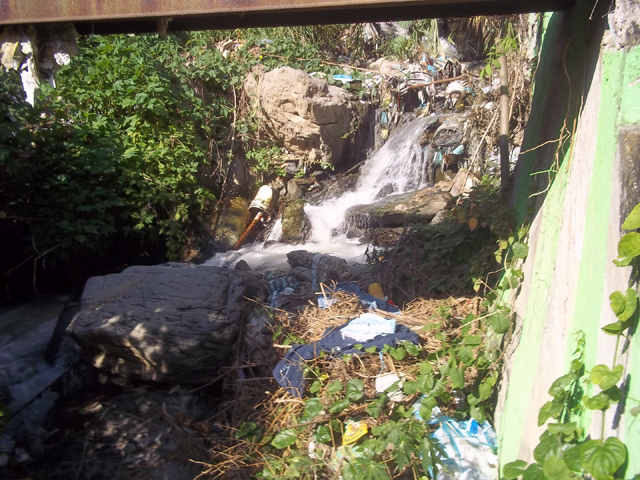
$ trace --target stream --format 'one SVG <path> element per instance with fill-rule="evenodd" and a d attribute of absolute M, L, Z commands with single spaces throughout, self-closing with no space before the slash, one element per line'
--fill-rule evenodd
<path fill-rule="evenodd" d="M 347 236 L 350 226 L 345 224 L 345 213 L 354 206 L 370 204 L 393 195 L 411 192 L 430 186 L 428 172 L 434 157 L 434 153 L 430 146 L 422 147 L 420 141 L 423 133 L 428 126 L 438 121 L 444 115 L 435 115 L 415 119 L 395 129 L 381 148 L 368 159 L 362 167 L 356 187 L 353 191 L 348 191 L 337 197 L 330 198 L 318 205 L 305 204 L 305 212 L 311 224 L 311 232 L 309 240 L 303 244 L 294 245 L 278 242 L 282 231 L 281 220 L 277 219 L 270 233 L 266 247 L 261 243 L 246 246 L 238 250 L 217 254 L 203 264 L 207 266 L 232 267 L 240 260 L 246 261 L 252 268 L 260 270 L 288 268 L 286 254 L 294 250 L 304 249 L 313 253 L 333 254 L 351 263 L 364 263 L 367 245 Z"/>

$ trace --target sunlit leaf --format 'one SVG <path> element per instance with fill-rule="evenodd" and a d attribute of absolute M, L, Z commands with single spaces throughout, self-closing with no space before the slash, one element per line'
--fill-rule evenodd
<path fill-rule="evenodd" d="M 296 442 L 297 438 L 297 432 L 293 429 L 286 429 L 275 436 L 271 443 L 272 446 L 276 448 L 281 449 L 288 447 Z"/>

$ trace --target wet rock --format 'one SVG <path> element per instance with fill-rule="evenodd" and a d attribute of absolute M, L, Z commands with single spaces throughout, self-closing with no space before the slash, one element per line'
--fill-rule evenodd
<path fill-rule="evenodd" d="M 290 270 L 290 274 L 299 281 L 302 282 L 312 283 L 314 278 L 314 272 L 310 267 L 306 267 L 298 266 Z"/>
<path fill-rule="evenodd" d="M 203 263 L 212 258 L 215 254 L 220 253 L 226 252 L 233 249 L 233 247 L 227 243 L 222 241 L 218 241 L 208 240 L 202 246 L 196 255 L 191 259 L 189 261 L 194 264 L 198 265 Z"/>
<path fill-rule="evenodd" d="M 341 88 L 329 85 L 323 80 L 313 77 L 302 71 L 286 67 L 281 67 L 264 74 L 255 71 L 249 74 L 243 89 L 248 97 L 258 105 L 266 129 L 289 151 L 296 156 L 316 162 L 325 162 L 337 165 L 342 162 L 349 135 L 352 131 L 352 122 L 356 116 L 357 97 Z"/>
<path fill-rule="evenodd" d="M 230 245 L 234 245 L 239 239 L 251 221 L 251 216 L 248 209 L 250 204 L 249 200 L 241 197 L 234 198 L 224 207 L 219 219 L 216 231 L 216 240 L 222 241 Z M 213 230 L 214 224 L 209 226 Z"/>
<path fill-rule="evenodd" d="M 234 270 L 212 267 L 199 267 L 187 264 L 168 264 L 146 267 L 131 267 L 119 274 L 90 278 L 86 285 L 81 300 L 82 310 L 73 319 L 68 329 L 72 337 L 81 347 L 86 358 L 96 367 L 124 377 L 173 384 L 202 384 L 207 382 L 219 367 L 228 364 L 245 311 L 244 297 L 254 295 L 259 287 L 254 276 Z"/>
<path fill-rule="evenodd" d="M 291 268 L 302 267 L 310 269 L 312 274 L 312 278 L 315 284 L 325 283 L 326 284 L 332 281 L 340 281 L 341 276 L 350 269 L 345 260 L 331 255 L 326 255 L 318 253 L 313 253 L 303 250 L 298 250 L 287 253 L 288 262 Z"/>
<path fill-rule="evenodd" d="M 446 209 L 453 198 L 448 192 L 437 191 L 433 188 L 427 188 L 414 192 L 390 196 L 370 205 L 360 205 L 351 208 L 345 216 L 345 223 L 352 229 L 351 225 L 355 225 L 360 229 L 370 229 L 381 227 L 399 227 L 408 222 L 429 222 L 440 211 Z"/>
<path fill-rule="evenodd" d="M 305 202 L 301 198 L 287 203 L 283 209 L 282 218 L 282 234 L 281 241 L 288 243 L 299 243 L 305 240 L 310 227 L 309 222 L 304 211 Z"/>
<path fill-rule="evenodd" d="M 439 126 L 434 135 L 432 143 L 432 146 L 440 148 L 445 147 L 456 147 L 462 143 L 464 136 L 464 116 L 460 115 L 448 118 Z"/>
<path fill-rule="evenodd" d="M 244 260 L 239 260 L 236 264 L 234 268 L 235 270 L 244 272 L 251 271 L 251 268 L 249 264 Z"/>
<path fill-rule="evenodd" d="M 361 243 L 369 243 L 375 246 L 382 247 L 389 249 L 395 246 L 399 240 L 403 230 L 402 226 L 395 228 L 379 228 L 374 230 L 371 234 L 360 239 Z"/>
<path fill-rule="evenodd" d="M 393 184 L 394 183 L 389 183 L 380 189 L 375 198 L 376 199 L 382 198 L 394 193 L 395 192 L 395 188 Z"/>
<path fill-rule="evenodd" d="M 446 221 L 450 218 L 452 217 L 451 212 L 450 210 L 444 210 L 439 212 L 438 212 L 434 218 L 432 219 L 430 223 L 435 225 L 436 224 L 442 223 Z"/>
<path fill-rule="evenodd" d="M 442 180 L 438 182 L 437 182 L 435 186 L 436 189 L 442 191 L 449 192 L 453 186 L 453 182 L 451 181 Z"/>
<path fill-rule="evenodd" d="M 287 197 L 291 200 L 297 200 L 301 198 L 302 198 L 303 193 L 301 189 L 298 185 L 294 180 L 292 180 L 287 183 Z"/>
<path fill-rule="evenodd" d="M 472 191 L 473 187 L 479 184 L 480 180 L 472 173 L 465 169 L 460 169 L 456 175 L 453 180 L 452 185 L 450 192 L 452 196 L 456 197 L 462 194 L 469 193 Z"/>
<path fill-rule="evenodd" d="M 368 284 L 372 283 L 376 270 L 374 266 L 365 264 L 355 263 L 350 265 L 349 266 L 349 270 L 343 273 L 340 278 L 341 281 L 349 281 L 358 283 L 363 290 Z"/>
<path fill-rule="evenodd" d="M 347 192 L 355 190 L 358 182 L 359 176 L 356 174 L 351 174 L 349 175 L 345 175 L 340 177 L 329 185 L 327 188 L 327 198 L 333 198 L 338 197 Z"/>

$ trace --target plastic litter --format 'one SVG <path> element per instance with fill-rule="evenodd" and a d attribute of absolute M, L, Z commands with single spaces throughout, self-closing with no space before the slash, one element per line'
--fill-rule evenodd
<path fill-rule="evenodd" d="M 380 284 L 378 283 L 373 283 L 369 285 L 368 289 L 368 293 L 379 299 L 385 299 L 385 296 L 382 288 Z"/>
<path fill-rule="evenodd" d="M 333 78 L 336 80 L 342 81 L 342 83 L 349 83 L 353 81 L 354 80 L 352 76 L 350 75 L 346 75 L 343 74 L 339 75 L 333 75 Z"/>
<path fill-rule="evenodd" d="M 406 398 L 402 391 L 402 386 L 403 380 L 398 375 L 391 373 L 378 376 L 375 381 L 376 393 L 387 393 L 391 401 L 396 402 L 402 402 Z M 395 384 L 397 385 L 395 389 L 389 392 L 388 390 L 392 388 Z"/>
<path fill-rule="evenodd" d="M 441 424 L 439 428 L 432 434 L 433 438 L 438 440 L 446 456 L 441 459 L 444 467 L 438 474 L 435 480 L 497 480 L 499 476 L 498 468 L 497 441 L 494 429 L 488 422 L 478 423 L 474 418 L 463 421 L 457 421 L 443 414 L 437 406 L 433 408 L 430 419 L 425 420 L 431 425 Z M 419 399 L 413 406 L 413 413 L 416 418 L 423 420 L 419 413 L 421 402 Z"/>
<path fill-rule="evenodd" d="M 347 445 L 355 442 L 364 435 L 368 432 L 368 428 L 367 424 L 363 421 L 359 421 L 347 420 L 343 437 L 343 445 Z"/>
<path fill-rule="evenodd" d="M 400 310 L 390 301 L 379 299 L 368 293 L 362 292 L 356 284 L 348 282 L 339 282 L 332 291 L 343 291 L 355 294 L 360 300 L 362 305 L 373 310 L 382 310 L 391 313 L 400 313 Z M 325 301 L 325 295 L 318 295 L 316 298 L 318 305 L 322 308 L 327 308 L 335 303 L 333 298 L 328 295 Z"/>
<path fill-rule="evenodd" d="M 343 338 L 357 341 L 358 342 L 365 342 L 370 340 L 379 335 L 391 334 L 395 332 L 396 328 L 396 321 L 392 319 L 388 320 L 375 314 L 369 313 L 364 313 L 350 322 L 340 330 Z"/>

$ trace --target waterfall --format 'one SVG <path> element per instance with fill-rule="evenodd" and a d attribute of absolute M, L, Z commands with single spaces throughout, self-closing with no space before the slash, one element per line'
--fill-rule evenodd
<path fill-rule="evenodd" d="M 268 268 L 283 268 L 287 266 L 285 254 L 293 250 L 304 249 L 312 252 L 333 253 L 348 261 L 363 262 L 366 246 L 339 233 L 346 211 L 357 205 L 369 204 L 391 194 L 405 193 L 429 186 L 429 169 L 433 155 L 429 147 L 423 148 L 420 144 L 421 137 L 426 128 L 438 120 L 438 115 L 416 119 L 396 129 L 382 148 L 367 160 L 363 167 L 355 190 L 343 194 L 338 197 L 328 199 L 319 205 L 305 205 L 305 212 L 311 224 L 311 238 L 303 245 L 274 244 L 265 249 L 260 245 L 245 246 L 239 250 L 218 254 L 204 264 L 210 266 L 233 266 L 241 257 L 253 267 Z M 276 240 L 280 235 L 282 227 L 279 219 L 270 234 L 269 240 Z"/>

